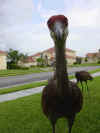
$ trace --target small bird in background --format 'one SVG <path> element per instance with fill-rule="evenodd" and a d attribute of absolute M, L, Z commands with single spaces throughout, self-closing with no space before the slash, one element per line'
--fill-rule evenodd
<path fill-rule="evenodd" d="M 83 92 L 83 82 L 85 82 L 87 91 L 89 92 L 89 90 L 87 82 L 89 80 L 93 80 L 93 78 L 90 74 L 89 72 L 85 71 L 79 71 L 75 73 L 75 76 L 78 84 L 80 81 L 82 89 Z"/>

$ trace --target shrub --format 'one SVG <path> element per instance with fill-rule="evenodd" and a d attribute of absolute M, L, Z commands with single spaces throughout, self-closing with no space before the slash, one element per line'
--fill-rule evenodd
<path fill-rule="evenodd" d="M 76 62 L 77 64 L 81 64 L 82 62 L 82 58 L 80 57 L 76 57 Z"/>
<path fill-rule="evenodd" d="M 10 69 L 19 69 L 21 68 L 17 65 L 12 63 L 7 63 L 7 68 Z"/>
<path fill-rule="evenodd" d="M 28 70 L 30 68 L 28 67 L 22 67 L 16 64 L 11 63 L 7 63 L 7 68 L 10 69 L 17 69 Z"/>
<path fill-rule="evenodd" d="M 37 66 L 32 65 L 29 67 L 34 68 Z"/>
<path fill-rule="evenodd" d="M 96 63 L 100 64 L 100 60 Z"/>
<path fill-rule="evenodd" d="M 78 63 L 76 62 L 72 63 L 75 65 Z"/>
<path fill-rule="evenodd" d="M 85 62 L 88 62 L 88 58 L 86 56 L 85 58 Z"/>
<path fill-rule="evenodd" d="M 20 69 L 24 70 L 28 70 L 30 68 L 28 67 L 20 67 Z"/>

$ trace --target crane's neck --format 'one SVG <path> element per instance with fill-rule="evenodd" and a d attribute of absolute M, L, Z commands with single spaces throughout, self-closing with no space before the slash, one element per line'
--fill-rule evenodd
<path fill-rule="evenodd" d="M 57 88 L 59 92 L 59 94 L 63 95 L 66 90 L 68 87 L 68 78 L 67 67 L 66 66 L 67 62 L 65 56 L 65 48 L 66 50 L 65 45 L 66 41 L 56 41 L 55 44 L 56 59 L 56 72 L 57 84 Z"/>

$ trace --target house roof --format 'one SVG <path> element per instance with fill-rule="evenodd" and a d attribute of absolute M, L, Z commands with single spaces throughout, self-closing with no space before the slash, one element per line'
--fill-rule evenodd
<path fill-rule="evenodd" d="M 40 56 L 42 54 L 39 52 L 33 55 L 31 56 L 33 57 Z"/>
<path fill-rule="evenodd" d="M 28 56 L 27 58 L 22 61 L 25 63 L 29 63 L 34 62 L 34 58 L 33 60 L 32 56 Z"/>
<path fill-rule="evenodd" d="M 56 58 L 52 57 L 51 56 L 50 61 L 52 61 Z"/>
<path fill-rule="evenodd" d="M 27 63 L 31 62 L 35 62 L 35 57 L 38 57 L 42 54 L 40 53 L 45 53 L 46 52 L 52 54 L 54 51 L 54 47 L 53 47 L 51 48 L 50 48 L 46 50 L 42 51 L 44 52 L 39 52 L 31 56 L 27 56 L 29 57 L 23 62 L 29 62 Z M 71 59 L 75 59 L 75 57 L 67 55 L 66 57 Z M 68 48 L 66 48 L 66 51 L 74 52 L 75 51 Z M 54 58 L 55 57 L 51 57 L 50 60 L 53 60 Z"/>
<path fill-rule="evenodd" d="M 75 59 L 77 58 L 69 55 L 66 55 L 66 58 L 69 59 Z"/>
<path fill-rule="evenodd" d="M 76 51 L 68 48 L 65 49 L 70 52 L 74 52 Z"/>
<path fill-rule="evenodd" d="M 43 53 L 46 52 L 53 53 L 54 51 L 54 47 L 53 47 L 51 48 L 50 48 L 46 50 L 43 51 Z"/>
<path fill-rule="evenodd" d="M 7 53 L 5 52 L 0 50 L 0 55 L 7 55 Z"/>
<path fill-rule="evenodd" d="M 94 53 L 88 53 L 87 52 L 86 57 L 100 57 L 100 53 L 96 53 L 98 52 Z"/>
<path fill-rule="evenodd" d="M 42 51 L 44 52 L 42 53 L 47 52 L 53 53 L 54 51 L 54 47 L 50 48 L 46 50 Z M 67 48 L 66 47 L 66 51 L 72 52 L 76 52 L 74 50 Z"/>

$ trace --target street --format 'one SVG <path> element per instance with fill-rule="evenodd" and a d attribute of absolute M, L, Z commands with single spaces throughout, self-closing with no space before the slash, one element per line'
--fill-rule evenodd
<path fill-rule="evenodd" d="M 25 84 L 34 82 L 39 81 L 46 80 L 50 79 L 53 74 L 53 72 L 41 72 L 43 73 L 39 73 L 35 74 L 37 73 L 31 74 L 18 76 L 14 76 L 4 77 L 0 77 L 0 88 L 5 88 L 8 87 L 6 88 L 13 86 Z M 88 67 L 76 67 L 68 68 L 68 73 L 69 75 L 73 75 L 76 71 L 84 70 L 88 71 L 93 70 L 99 68 L 100 68 L 100 66 L 90 66 Z"/>

